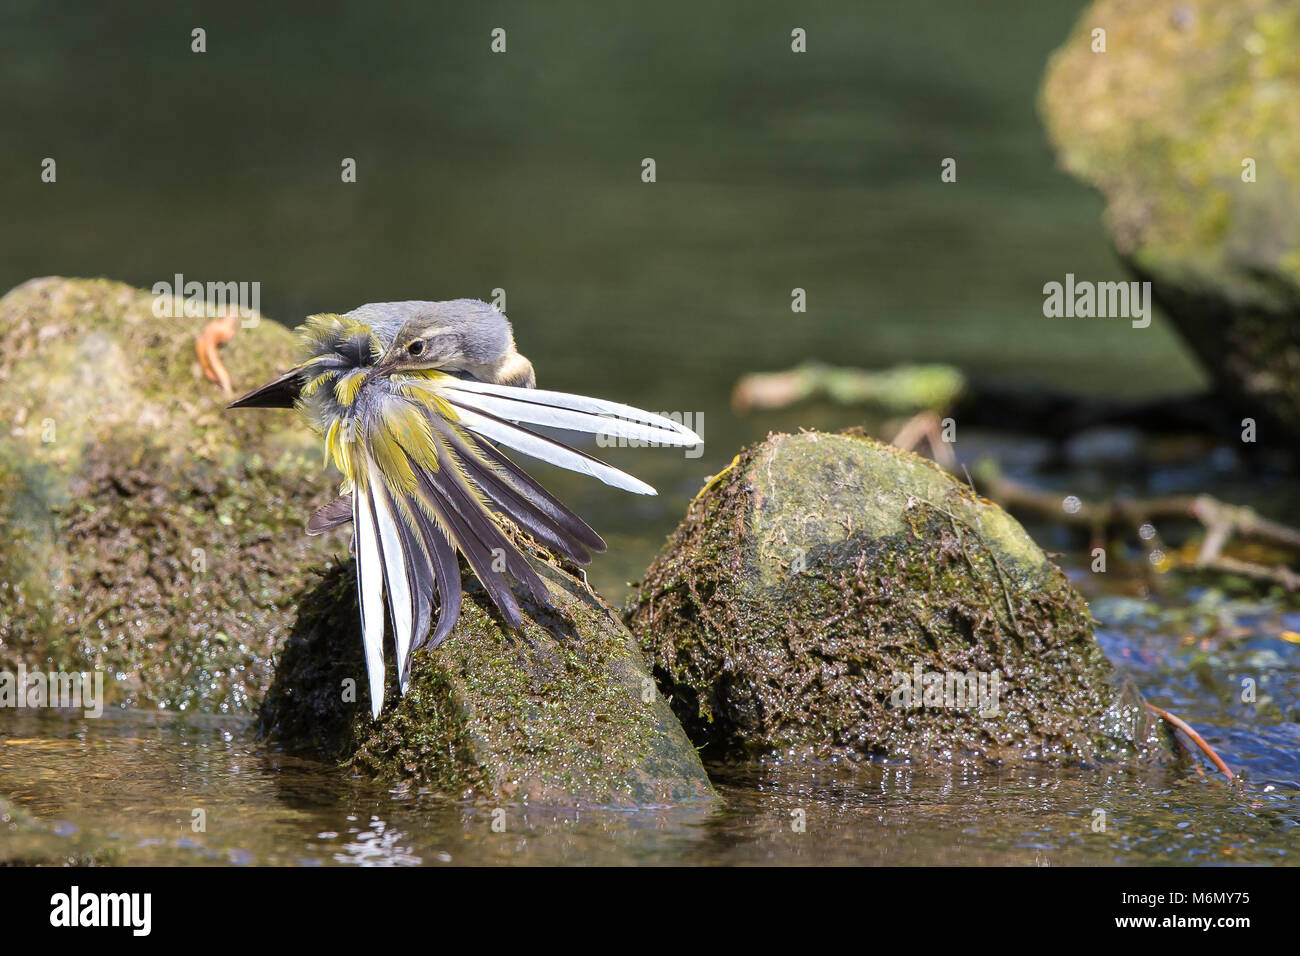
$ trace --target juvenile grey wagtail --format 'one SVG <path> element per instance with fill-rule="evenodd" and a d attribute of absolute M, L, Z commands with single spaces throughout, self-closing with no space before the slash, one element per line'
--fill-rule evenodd
<path fill-rule="evenodd" d="M 231 403 L 229 407 L 297 407 L 324 440 L 326 456 L 344 475 L 340 496 L 309 517 L 307 534 L 318 534 L 352 521 L 363 641 L 373 717 L 381 713 L 384 697 L 384 603 L 394 629 L 399 687 L 407 691 L 411 653 L 424 646 L 436 647 L 450 635 L 458 619 L 462 599 L 457 551 L 462 553 L 510 628 L 522 624 L 521 611 L 505 575 L 522 584 L 537 601 L 550 604 L 546 586 L 497 521 L 501 514 L 548 549 L 582 565 L 607 546 L 598 534 L 500 451 L 501 445 L 637 494 L 656 494 L 648 484 L 526 426 L 539 425 L 660 445 L 695 446 L 702 440 L 694 431 L 663 416 L 605 400 L 536 389 L 532 364 L 516 350 L 510 323 L 497 308 L 475 299 L 367 304 L 345 314 L 314 314 L 299 330 L 304 359 L 276 379 Z M 435 587 L 438 599 L 437 624 L 430 634 Z"/>

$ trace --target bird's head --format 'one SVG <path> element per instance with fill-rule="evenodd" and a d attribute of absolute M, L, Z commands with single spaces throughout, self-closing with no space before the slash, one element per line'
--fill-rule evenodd
<path fill-rule="evenodd" d="M 423 370 L 435 370 L 469 375 L 481 381 L 532 387 L 534 375 L 531 363 L 516 351 L 510 324 L 504 315 L 491 305 L 477 300 L 462 299 L 435 303 L 398 303 L 393 305 L 416 308 L 396 309 L 384 318 L 396 326 L 394 337 L 377 364 L 377 373 L 386 374 Z"/>

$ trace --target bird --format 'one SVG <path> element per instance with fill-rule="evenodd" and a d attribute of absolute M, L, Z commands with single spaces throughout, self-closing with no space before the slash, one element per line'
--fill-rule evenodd
<path fill-rule="evenodd" d="M 510 322 L 497 306 L 475 299 L 370 303 L 348 312 L 313 314 L 298 329 L 302 360 L 279 376 L 230 403 L 228 408 L 296 408 L 324 442 L 326 459 L 343 475 L 338 496 L 309 516 L 305 531 L 312 536 L 352 523 L 362 638 L 373 720 L 383 708 L 385 607 L 393 628 L 399 689 L 408 691 L 412 654 L 423 647 L 436 648 L 450 636 L 461 612 L 460 552 L 509 627 L 519 628 L 523 618 L 507 574 L 545 607 L 551 604 L 545 584 L 501 526 L 502 515 L 549 551 L 584 565 L 607 544 L 585 521 L 559 501 L 502 451 L 502 446 L 636 494 L 657 494 L 651 485 L 528 426 L 544 426 L 650 444 L 691 447 L 703 444 L 699 434 L 672 418 L 603 399 L 539 389 L 532 363 L 517 351 Z M 436 626 L 432 619 L 434 591 L 439 599 Z"/>

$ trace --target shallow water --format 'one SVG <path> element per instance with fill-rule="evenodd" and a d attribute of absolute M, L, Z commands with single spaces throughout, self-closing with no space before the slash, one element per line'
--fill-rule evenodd
<path fill-rule="evenodd" d="M 0 749 L 0 778 L 9 794 L 51 827 L 47 833 L 0 839 L 0 862 L 50 862 L 71 859 L 120 864 L 185 864 L 393 865 L 503 863 L 653 864 L 808 863 L 1025 865 L 1291 862 L 1300 830 L 1296 767 L 1271 774 L 1289 781 L 1234 789 L 1218 778 L 1187 771 L 1157 771 L 868 765 L 818 768 L 710 767 L 726 805 L 616 811 L 504 807 L 504 833 L 493 829 L 495 808 L 379 789 L 342 777 L 336 770 L 258 745 L 246 720 L 118 715 L 90 723 L 48 715 L 9 721 Z M 206 832 L 194 832 L 195 810 L 204 811 Z M 1105 812 L 1105 832 L 1094 832 L 1098 809 Z"/>
<path fill-rule="evenodd" d="M 222 864 L 391 865 L 502 863 L 820 863 L 1000 865 L 1294 863 L 1300 844 L 1300 611 L 1181 587 L 1173 596 L 1128 597 L 1118 591 L 1143 587 L 1133 578 L 1092 597 L 1100 642 L 1120 669 L 1132 675 L 1149 699 L 1189 720 L 1240 776 L 1234 787 L 1199 758 L 1185 758 L 1166 768 L 955 765 L 871 762 L 840 766 L 716 765 L 708 767 L 725 804 L 635 810 L 566 809 L 460 802 L 425 793 L 389 791 L 258 741 L 250 718 L 109 711 L 98 721 L 58 712 L 0 712 L 0 792 L 38 819 L 39 829 L 0 835 L 0 862 L 89 861 L 117 864 Z M 1241 703 L 1241 678 L 1256 680 L 1256 701 Z M 1092 579 L 1081 569 L 1073 575 L 1086 592 Z"/>

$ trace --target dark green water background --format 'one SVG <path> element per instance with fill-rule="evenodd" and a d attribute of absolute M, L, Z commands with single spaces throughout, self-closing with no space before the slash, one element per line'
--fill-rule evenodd
<path fill-rule="evenodd" d="M 824 407 L 737 419 L 727 398 L 738 375 L 812 359 L 874 368 L 907 361 L 949 361 L 977 375 L 1110 396 L 1195 389 L 1202 380 L 1162 316 L 1144 331 L 1122 322 L 1044 319 L 1041 286 L 1070 272 L 1100 280 L 1121 277 L 1100 223 L 1101 200 L 1056 170 L 1034 111 L 1044 61 L 1080 13 L 1079 3 L 917 3 L 371 4 L 356 5 L 5 4 L 0 15 L 0 288 L 43 274 L 102 275 L 147 287 L 178 272 L 198 281 L 261 281 L 263 311 L 290 326 L 314 311 L 343 311 L 366 301 L 478 296 L 503 287 L 521 350 L 535 362 L 540 384 L 703 417 L 706 454 L 693 460 L 668 450 L 623 450 L 609 457 L 660 487 L 660 498 L 635 500 L 567 474 L 544 477 L 610 540 L 592 580 L 620 601 L 707 476 L 768 429 L 848 424 Z M 1226 664 L 1270 673 L 1283 702 L 1263 718 L 1207 691 L 1189 692 L 1191 664 L 1171 630 L 1142 683 L 1155 700 L 1178 701 L 1263 782 L 1244 796 L 1186 771 L 1144 778 L 1127 771 L 888 768 L 718 771 L 730 808 L 612 815 L 519 812 L 504 835 L 491 833 L 483 811 L 407 794 L 383 794 L 261 747 L 241 719 L 120 714 L 96 722 L 0 713 L 0 791 L 61 827 L 36 855 L 109 845 L 125 862 L 1050 862 L 1279 861 L 1296 841 L 1295 647 L 1276 636 L 1292 622 L 1260 616 L 1258 638 L 1277 659 L 1233 649 Z M 1102 634 L 1113 657 L 1130 659 L 1150 636 L 1130 621 Z M 1092 809 L 1109 807 L 1118 821 L 1106 835 L 1090 831 Z M 791 807 L 808 809 L 809 833 L 789 833 Z M 191 808 L 209 808 L 208 833 L 190 833 Z M 808 30 L 808 54 L 790 53 L 791 27 Z M 190 53 L 190 30 L 206 28 L 208 53 Z M 507 54 L 489 52 L 492 28 L 507 29 Z M 957 158 L 958 182 L 940 183 L 942 158 Z M 58 160 L 58 183 L 39 182 L 44 157 Z M 808 312 L 791 313 L 791 288 L 807 289 Z M 340 182 L 342 158 L 357 159 L 358 182 Z M 656 159 L 658 182 L 641 182 L 642 158 Z"/>
<path fill-rule="evenodd" d="M 634 501 L 561 474 L 547 477 L 615 545 L 593 574 L 617 600 L 705 478 L 770 429 L 838 424 L 814 413 L 736 419 L 727 398 L 738 375 L 812 359 L 865 367 L 948 360 L 975 374 L 1109 395 L 1176 391 L 1200 384 L 1199 374 L 1163 318 L 1141 331 L 1122 321 L 1045 319 L 1041 286 L 1070 272 L 1100 280 L 1122 277 L 1100 225 L 1101 199 L 1057 170 L 1034 109 L 1045 58 L 1066 37 L 1080 4 L 919 0 L 903 4 L 844 2 L 821 4 L 312 4 L 310 16 L 297 7 L 227 4 L 6 4 L 0 12 L 0 210 L 0 288 L 40 274 L 103 275 L 148 288 L 160 280 L 261 281 L 263 311 L 286 324 L 371 301 L 489 296 L 501 287 L 521 350 L 535 362 L 540 384 L 703 417 L 705 456 L 683 462 L 679 453 L 650 449 L 611 456 L 662 490 L 661 502 Z M 791 28 L 808 31 L 808 54 L 790 52 Z M 507 29 L 507 53 L 489 52 L 492 28 Z M 207 29 L 207 53 L 190 52 L 190 30 Z M 58 183 L 39 181 L 44 157 L 57 159 Z M 957 183 L 939 181 L 943 158 L 957 159 Z M 342 158 L 357 160 L 358 182 L 341 182 Z M 790 311 L 794 287 L 807 290 L 808 312 Z M 656 159 L 658 182 L 641 182 L 643 158 Z"/>

